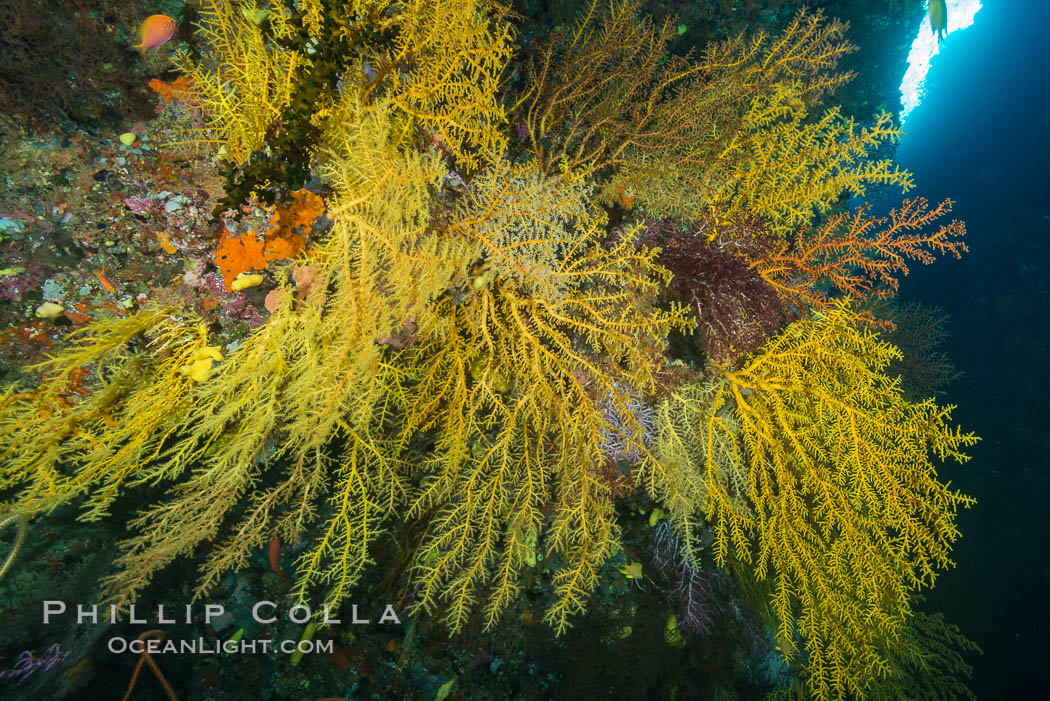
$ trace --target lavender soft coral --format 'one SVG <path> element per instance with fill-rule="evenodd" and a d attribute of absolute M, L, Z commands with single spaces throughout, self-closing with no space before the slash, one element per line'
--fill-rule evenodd
<path fill-rule="evenodd" d="M 682 628 L 698 635 L 705 636 L 711 632 L 713 621 L 711 613 L 713 597 L 713 591 L 710 573 L 694 568 L 687 560 L 681 551 L 679 541 L 668 524 L 664 522 L 657 527 L 650 549 L 651 564 L 669 584 L 668 597 L 675 606 L 678 625 Z"/>

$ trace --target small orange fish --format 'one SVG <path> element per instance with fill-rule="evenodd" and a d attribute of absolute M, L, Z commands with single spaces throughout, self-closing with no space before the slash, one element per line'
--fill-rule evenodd
<path fill-rule="evenodd" d="M 143 57 L 148 49 L 155 49 L 164 44 L 174 36 L 176 24 L 174 19 L 161 13 L 149 17 L 143 22 L 140 28 L 140 43 L 131 47 L 139 50 Z"/>
<path fill-rule="evenodd" d="M 622 208 L 627 211 L 631 211 L 633 208 L 634 196 L 627 194 L 626 184 L 621 184 L 618 191 L 619 195 L 619 202 Z"/>
<path fill-rule="evenodd" d="M 105 267 L 104 265 L 101 271 L 96 271 L 95 274 L 104 289 L 105 289 L 112 294 L 116 294 L 116 287 L 107 279 L 105 272 Z"/>

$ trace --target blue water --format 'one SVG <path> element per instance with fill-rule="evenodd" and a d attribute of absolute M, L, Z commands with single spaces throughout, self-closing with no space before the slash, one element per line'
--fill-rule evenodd
<path fill-rule="evenodd" d="M 974 691 L 982 699 L 1048 698 L 1046 667 L 1050 656 L 1050 549 L 1047 545 L 1050 467 L 1050 175 L 1050 46 L 1046 34 L 1050 21 L 1050 3 L 1045 0 L 987 1 L 972 27 L 948 36 L 932 65 L 925 102 L 909 116 L 898 158 L 917 175 L 917 193 L 935 201 L 949 196 L 957 201 L 956 214 L 967 222 L 970 253 L 961 261 L 945 260 L 912 273 L 902 286 L 902 297 L 942 305 L 951 315 L 948 353 L 966 375 L 949 389 L 949 401 L 960 404 L 954 417 L 985 439 L 972 450 L 973 460 L 963 468 L 947 467 L 942 476 L 980 501 L 959 520 L 964 537 L 954 552 L 958 567 L 943 576 L 929 598 L 930 608 L 941 610 L 984 648 L 985 655 L 975 661 Z"/>

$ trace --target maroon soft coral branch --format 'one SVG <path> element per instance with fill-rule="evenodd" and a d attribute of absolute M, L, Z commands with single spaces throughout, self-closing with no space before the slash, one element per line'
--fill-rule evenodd
<path fill-rule="evenodd" d="M 704 222 L 699 232 L 681 231 L 667 220 L 647 222 L 644 242 L 661 247 L 658 262 L 674 274 L 669 289 L 693 310 L 704 347 L 710 360 L 717 363 L 724 363 L 756 351 L 785 321 L 783 306 L 776 291 L 751 269 L 744 255 L 758 238 L 747 221 L 720 223 L 715 229 L 713 222 Z M 719 234 L 707 234 L 708 229 Z"/>

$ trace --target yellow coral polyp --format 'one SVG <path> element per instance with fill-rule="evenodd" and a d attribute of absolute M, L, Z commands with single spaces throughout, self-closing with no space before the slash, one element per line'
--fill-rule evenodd
<path fill-rule="evenodd" d="M 238 291 L 259 285 L 264 279 L 262 274 L 241 273 L 233 280 L 230 286 L 233 291 Z"/>
<path fill-rule="evenodd" d="M 212 360 L 208 358 L 204 358 L 193 362 L 181 367 L 179 372 L 198 383 L 202 383 L 210 377 L 212 373 Z"/>
<path fill-rule="evenodd" d="M 218 346 L 207 346 L 193 351 L 190 356 L 192 360 L 197 361 L 204 359 L 210 359 L 221 363 L 224 359 Z"/>
<path fill-rule="evenodd" d="M 216 345 L 197 349 L 190 353 L 189 362 L 179 368 L 180 373 L 200 384 L 210 378 L 214 370 L 213 362 L 220 362 L 224 360 L 219 348 Z"/>

